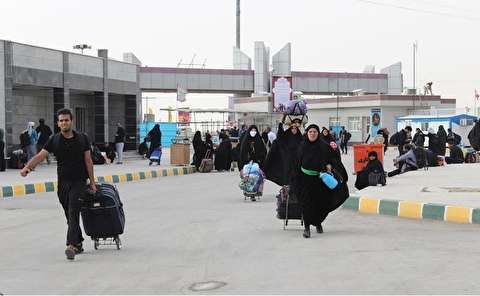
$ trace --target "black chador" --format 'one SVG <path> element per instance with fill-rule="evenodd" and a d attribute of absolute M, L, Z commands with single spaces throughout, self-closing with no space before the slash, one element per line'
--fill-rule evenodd
<path fill-rule="evenodd" d="M 216 171 L 230 170 L 231 166 L 232 158 L 232 146 L 231 142 L 229 138 L 225 133 L 221 133 L 219 137 L 220 137 L 221 141 L 215 153 L 215 159 L 214 163 Z"/>
<path fill-rule="evenodd" d="M 263 168 L 264 163 L 266 155 L 266 148 L 257 127 L 255 125 L 251 125 L 245 133 L 242 138 L 240 150 L 240 156 L 239 169 L 241 170 L 245 164 L 247 164 L 252 160 L 259 164 L 260 168 L 264 169 Z"/>
<path fill-rule="evenodd" d="M 265 173 L 267 179 L 281 186 L 290 184 L 292 173 L 295 169 L 296 157 L 298 153 L 298 148 L 303 139 L 301 133 L 296 126 L 292 126 L 285 131 L 283 129 L 283 124 L 280 123 L 278 128 L 277 137 L 273 143 L 267 155 L 265 162 Z"/>

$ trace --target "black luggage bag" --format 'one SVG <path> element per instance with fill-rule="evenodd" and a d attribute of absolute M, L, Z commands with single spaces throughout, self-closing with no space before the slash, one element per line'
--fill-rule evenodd
<path fill-rule="evenodd" d="M 125 217 L 121 200 L 116 187 L 110 184 L 102 183 L 97 184 L 97 192 L 94 196 L 88 194 L 84 201 L 81 212 L 84 229 L 87 235 L 91 237 L 94 242 L 94 248 L 97 249 L 100 244 L 105 245 L 112 245 L 112 241 L 119 249 L 122 247 L 119 235 L 124 233 Z M 102 239 L 102 244 L 100 241 Z"/>
<path fill-rule="evenodd" d="M 303 225 L 303 220 L 301 204 L 299 202 L 296 197 L 291 194 L 289 186 L 283 186 L 280 191 L 279 195 L 277 195 L 277 218 L 283 220 L 284 220 L 284 231 L 288 225 L 288 219 L 297 220 L 301 220 L 301 225 Z"/>

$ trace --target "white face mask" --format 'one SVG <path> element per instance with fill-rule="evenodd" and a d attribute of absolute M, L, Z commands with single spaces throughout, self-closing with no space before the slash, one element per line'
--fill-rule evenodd
<path fill-rule="evenodd" d="M 253 137 L 255 137 L 257 133 L 255 130 L 251 130 L 250 132 L 250 136 Z"/>

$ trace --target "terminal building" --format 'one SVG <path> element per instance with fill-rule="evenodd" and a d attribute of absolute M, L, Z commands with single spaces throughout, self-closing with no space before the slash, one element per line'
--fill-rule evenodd
<path fill-rule="evenodd" d="M 240 114 L 235 120 L 247 123 L 254 111 L 266 118 L 275 118 L 275 122 L 269 121 L 267 125 L 274 125 L 282 116 L 265 116 L 265 113 L 275 113 L 275 102 L 279 96 L 279 81 L 288 81 L 288 92 L 301 91 L 307 99 L 309 108 L 309 121 L 324 126 L 345 126 L 352 132 L 352 142 L 361 142 L 370 131 L 370 117 L 373 111 L 381 113 L 381 124 L 390 130 L 395 131 L 395 117 L 407 115 L 416 108 L 455 108 L 455 100 L 432 96 L 402 95 L 403 87 L 402 64 L 398 63 L 385 67 L 378 74 L 371 67 L 362 73 L 344 73 L 297 71 L 291 70 L 291 43 L 287 44 L 270 58 L 270 49 L 261 41 L 255 42 L 254 61 L 238 48 L 233 48 L 233 69 L 208 69 L 157 67 L 144 67 L 133 53 L 125 53 L 121 62 L 110 58 L 107 50 L 98 50 L 98 56 L 91 56 L 8 41 L 0 40 L 0 128 L 4 129 L 8 153 L 19 147 L 19 135 L 26 127 L 28 122 L 43 118 L 54 127 L 56 110 L 66 107 L 72 109 L 74 115 L 75 129 L 87 133 L 92 141 L 101 144 L 113 141 L 117 122 L 126 127 L 126 149 L 134 149 L 139 142 L 139 125 L 142 120 L 141 99 L 142 93 L 155 92 L 176 92 L 179 86 L 191 93 L 230 93 L 229 108 Z"/>

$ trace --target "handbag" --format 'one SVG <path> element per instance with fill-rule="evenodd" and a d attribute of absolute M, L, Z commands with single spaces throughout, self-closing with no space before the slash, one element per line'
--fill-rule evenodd
<path fill-rule="evenodd" d="M 376 186 L 379 184 L 385 187 L 386 183 L 385 173 L 381 172 L 375 172 L 377 171 L 369 173 L 368 178 L 369 186 Z"/>
<path fill-rule="evenodd" d="M 204 160 L 203 158 L 199 167 L 199 172 L 204 173 L 208 173 L 212 171 L 214 166 L 213 159 L 209 158 L 211 153 L 211 150 L 208 150 L 205 155 L 205 156 Z"/>

